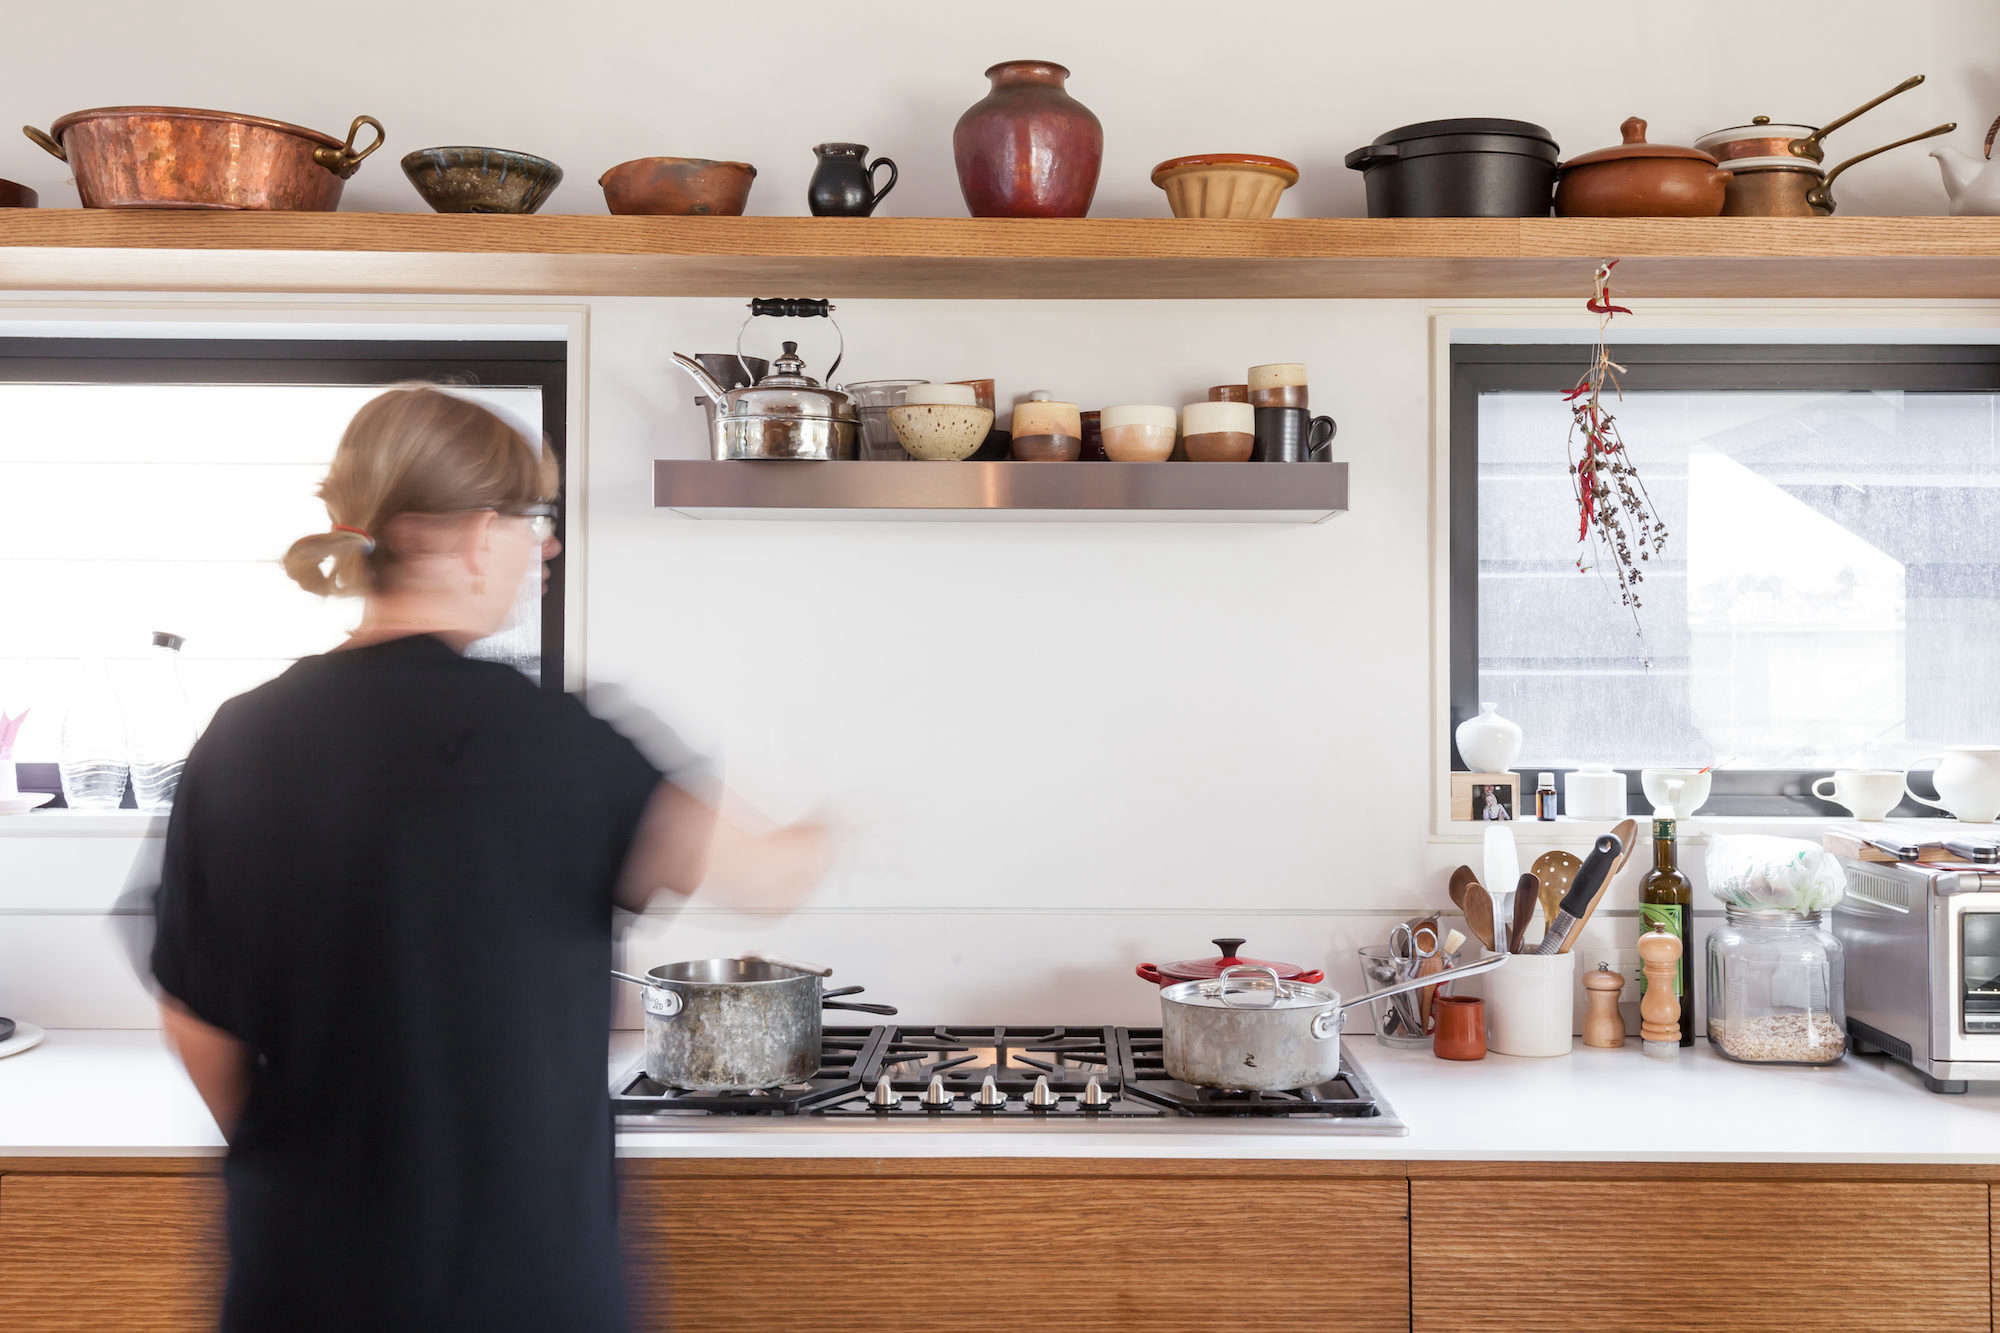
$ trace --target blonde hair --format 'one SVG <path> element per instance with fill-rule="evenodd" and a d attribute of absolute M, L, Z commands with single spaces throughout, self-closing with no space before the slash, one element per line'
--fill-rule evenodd
<path fill-rule="evenodd" d="M 560 474 L 551 449 L 537 446 L 500 416 L 480 404 L 429 385 L 392 388 L 364 405 L 347 426 L 319 492 L 335 530 L 307 535 L 292 544 L 284 558 L 285 571 L 305 590 L 323 596 L 365 594 L 392 578 L 397 555 L 387 531 L 395 519 L 406 514 L 440 514 L 526 505 L 555 498 Z"/>

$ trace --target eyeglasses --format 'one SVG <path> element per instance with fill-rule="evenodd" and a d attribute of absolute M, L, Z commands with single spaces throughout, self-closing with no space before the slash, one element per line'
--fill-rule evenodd
<path fill-rule="evenodd" d="M 559 508 L 555 502 L 540 502 L 511 508 L 500 511 L 511 516 L 522 517 L 529 519 L 531 533 L 538 542 L 546 542 L 554 535 Z"/>

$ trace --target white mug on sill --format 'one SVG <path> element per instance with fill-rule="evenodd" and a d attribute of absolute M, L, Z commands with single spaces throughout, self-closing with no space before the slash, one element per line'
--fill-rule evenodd
<path fill-rule="evenodd" d="M 1846 807 L 1859 821 L 1882 821 L 1903 798 L 1906 775 L 1902 770 L 1843 769 L 1812 783 L 1811 791 L 1817 798 Z"/>

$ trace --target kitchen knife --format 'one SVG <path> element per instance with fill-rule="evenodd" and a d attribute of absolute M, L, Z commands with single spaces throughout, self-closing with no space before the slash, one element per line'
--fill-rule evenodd
<path fill-rule="evenodd" d="M 1614 834 L 1604 834 L 1597 839 L 1560 904 L 1556 918 L 1550 923 L 1540 944 L 1533 952 L 1539 956 L 1564 953 L 1572 933 L 1576 931 L 1581 920 L 1589 915 L 1614 863 L 1624 852 L 1623 844 Z"/>
<path fill-rule="evenodd" d="M 1921 853 L 1921 847 L 1916 844 L 1889 838 L 1885 837 L 1865 837 L 1861 840 L 1867 845 L 1875 848 L 1901 861 L 1917 859 Z"/>
<path fill-rule="evenodd" d="M 1949 852 L 1969 862 L 1981 864 L 2000 862 L 2000 843 L 1948 837 L 1941 840 L 1941 845 Z"/>

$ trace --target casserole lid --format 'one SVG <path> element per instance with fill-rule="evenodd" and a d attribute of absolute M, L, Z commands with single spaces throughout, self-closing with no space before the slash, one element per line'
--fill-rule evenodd
<path fill-rule="evenodd" d="M 1695 160 L 1712 166 L 1719 165 L 1713 156 L 1696 148 L 1646 142 L 1647 121 L 1634 115 L 1621 123 L 1622 144 L 1586 153 L 1563 164 L 1565 170 L 1600 163 L 1637 159 L 1674 160 Z"/>
<path fill-rule="evenodd" d="M 1496 118 L 1453 118 L 1415 123 L 1396 128 L 1377 136 L 1371 143 L 1376 147 L 1430 138 L 1465 136 L 1500 136 L 1540 140 L 1553 149 L 1557 146 L 1550 131 L 1540 125 L 1524 121 Z"/>
<path fill-rule="evenodd" d="M 1217 978 L 1226 968 L 1242 966 L 1273 969 L 1281 979 L 1311 984 L 1324 980 L 1324 972 L 1319 969 L 1303 969 L 1293 964 L 1239 956 L 1244 939 L 1225 937 L 1211 941 L 1221 953 L 1218 957 L 1180 961 L 1167 964 L 1140 963 L 1137 969 L 1138 976 L 1157 985 L 1176 982 Z"/>
<path fill-rule="evenodd" d="M 1345 166 L 1358 170 L 1399 160 L 1445 154 L 1486 153 L 1522 156 L 1552 164 L 1558 160 L 1560 150 L 1547 129 L 1531 122 L 1488 118 L 1460 118 L 1417 123 L 1387 131 L 1367 145 L 1345 155 Z"/>
<path fill-rule="evenodd" d="M 1169 986 L 1161 992 L 1162 999 L 1199 1008 L 1245 1010 L 1316 1010 L 1339 1004 L 1339 993 L 1310 984 L 1277 978 L 1267 969 L 1237 966 L 1218 978 L 1188 981 Z"/>

